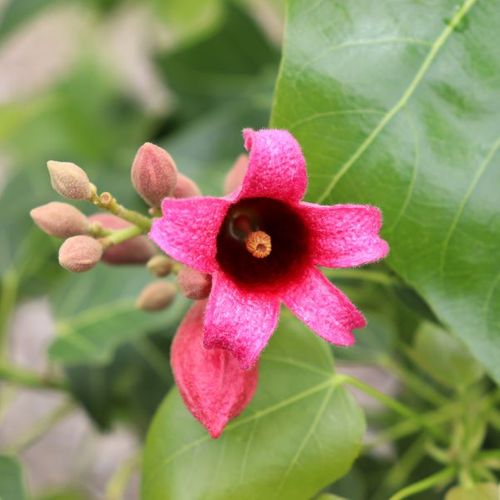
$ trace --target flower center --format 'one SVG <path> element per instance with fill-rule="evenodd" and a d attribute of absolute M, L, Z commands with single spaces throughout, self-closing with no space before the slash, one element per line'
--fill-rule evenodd
<path fill-rule="evenodd" d="M 222 224 L 217 237 L 217 260 L 222 269 L 241 285 L 254 287 L 261 285 L 268 287 L 279 286 L 303 267 L 307 259 L 309 243 L 308 231 L 300 216 L 292 206 L 277 200 L 264 198 L 253 198 L 239 201 L 231 206 Z"/>
<path fill-rule="evenodd" d="M 271 238 L 268 234 L 263 231 L 256 231 L 249 234 L 246 240 L 246 248 L 254 257 L 259 258 L 263 258 L 267 257 L 271 253 L 272 247 L 271 242 Z"/>

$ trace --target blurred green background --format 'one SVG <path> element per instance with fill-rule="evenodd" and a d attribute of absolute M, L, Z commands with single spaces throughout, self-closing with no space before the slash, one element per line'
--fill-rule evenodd
<path fill-rule="evenodd" d="M 51 189 L 45 165 L 48 160 L 72 161 L 84 168 L 101 191 L 110 190 L 124 205 L 141 210 L 147 209 L 130 185 L 129 171 L 136 149 L 147 140 L 169 149 L 181 171 L 194 179 L 206 194 L 221 194 L 223 176 L 242 149 L 241 128 L 264 127 L 268 124 L 283 25 L 283 4 L 281 0 L 154 0 L 138 1 L 106 0 L 0 0 L 0 269 L 1 273 L 0 320 L 1 355 L 10 362 L 39 371 L 66 370 L 73 395 L 82 403 L 96 428 L 116 431 L 102 439 L 81 420 L 54 436 L 21 454 L 31 493 L 37 498 L 101 498 L 104 490 L 111 499 L 114 491 L 108 480 L 121 464 L 132 458 L 153 414 L 171 384 L 168 363 L 169 340 L 186 305 L 180 298 L 170 311 L 151 317 L 134 310 L 132 301 L 150 277 L 145 269 L 113 269 L 102 265 L 84 276 L 72 276 L 57 265 L 57 250 L 60 242 L 43 234 L 30 220 L 29 209 L 59 198 Z M 30 427 L 58 408 L 57 395 L 20 391 L 3 384 L 0 388 L 0 452 L 10 451 L 30 433 Z M 91 214 L 92 207 L 81 203 L 80 210 Z M 128 497 L 137 497 L 133 485 Z"/>

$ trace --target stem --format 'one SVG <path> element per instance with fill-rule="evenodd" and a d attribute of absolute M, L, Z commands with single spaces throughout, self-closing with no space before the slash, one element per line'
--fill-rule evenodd
<path fill-rule="evenodd" d="M 412 443 L 402 455 L 398 457 L 396 462 L 383 481 L 381 489 L 382 491 L 387 487 L 391 490 L 396 486 L 405 483 L 412 472 L 418 465 L 425 456 L 426 452 L 425 447 L 426 439 L 422 436 L 420 436 Z"/>
<path fill-rule="evenodd" d="M 13 384 L 29 388 L 57 390 L 66 392 L 69 390 L 65 381 L 54 378 L 53 377 L 45 376 L 16 367 L 4 362 L 0 362 L 0 379 Z"/>
<path fill-rule="evenodd" d="M 382 432 L 368 445 L 371 448 L 388 441 L 393 441 L 409 435 L 420 430 L 421 428 L 421 424 L 412 420 L 405 420 L 397 424 L 396 424 Z M 446 407 L 441 408 L 420 416 L 421 420 L 425 422 L 428 427 L 443 423 L 453 419 L 456 415 L 458 405 L 454 403 Z"/>
<path fill-rule="evenodd" d="M 3 276 L 1 281 L 0 310 L 0 359 L 6 357 L 8 348 L 7 344 L 8 338 L 7 339 L 9 321 L 11 313 L 16 301 L 19 282 L 18 273 L 11 267 Z"/>
<path fill-rule="evenodd" d="M 134 225 L 129 227 L 111 232 L 111 234 L 100 240 L 103 245 L 105 249 L 110 246 L 121 243 L 127 240 L 137 236 L 143 233 L 143 230 L 138 226 Z"/>
<path fill-rule="evenodd" d="M 394 286 L 401 285 L 400 281 L 386 273 L 380 271 L 356 269 L 340 269 L 338 268 L 334 269 L 326 268 L 322 270 L 328 278 L 339 279 L 352 279 L 371 282 L 387 286 Z"/>
<path fill-rule="evenodd" d="M 436 406 L 440 406 L 448 402 L 447 398 L 431 386 L 422 381 L 420 378 L 416 377 L 404 367 L 387 356 L 381 356 L 379 360 L 380 365 L 397 376 L 417 395 L 422 399 Z"/>
<path fill-rule="evenodd" d="M 71 401 L 67 401 L 62 404 L 36 422 L 35 426 L 29 429 L 27 433 L 22 436 L 8 448 L 7 452 L 16 455 L 33 445 L 53 427 L 68 415 L 75 407 Z"/>
<path fill-rule="evenodd" d="M 125 496 L 125 492 L 133 474 L 135 472 L 141 461 L 140 452 L 126 460 L 120 465 L 107 484 L 106 488 L 105 499 L 108 500 L 122 500 Z"/>
<path fill-rule="evenodd" d="M 112 230 L 106 229 L 99 223 L 97 222 L 92 222 L 88 230 L 88 234 L 93 237 L 96 238 L 100 238 L 111 235 L 113 232 Z"/>
<path fill-rule="evenodd" d="M 455 472 L 455 467 L 448 467 L 433 475 L 429 476 L 426 478 L 402 489 L 389 498 L 392 500 L 400 500 L 408 497 L 412 495 L 429 489 L 441 483 L 446 482 L 454 476 Z"/>
<path fill-rule="evenodd" d="M 96 193 L 91 201 L 97 206 L 112 213 L 117 216 L 132 223 L 142 229 L 144 233 L 148 232 L 151 226 L 151 219 L 137 212 L 127 209 L 118 203 L 116 199 L 109 192 L 104 192 L 99 197 Z"/>
<path fill-rule="evenodd" d="M 428 424 L 422 417 L 422 416 L 403 404 L 392 398 L 386 394 L 351 376 L 342 374 L 337 376 L 342 378 L 341 383 L 346 383 L 361 390 L 366 394 L 379 401 L 386 406 L 402 416 L 415 422 L 421 427 L 425 428 L 433 435 L 440 438 L 446 438 L 441 431 Z"/>
<path fill-rule="evenodd" d="M 495 450 L 489 450 L 483 451 L 477 454 L 476 459 L 476 464 L 483 465 L 491 469 L 500 470 L 500 449 Z"/>

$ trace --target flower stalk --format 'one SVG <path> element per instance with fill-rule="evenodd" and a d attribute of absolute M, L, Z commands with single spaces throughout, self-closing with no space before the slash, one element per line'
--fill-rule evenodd
<path fill-rule="evenodd" d="M 100 195 L 94 193 L 91 199 L 92 203 L 100 208 L 104 209 L 117 216 L 141 228 L 141 232 L 146 233 L 148 232 L 151 226 L 151 219 L 135 211 L 126 208 L 117 202 L 116 198 L 112 196 L 110 192 L 105 192 Z"/>
<path fill-rule="evenodd" d="M 136 225 L 131 226 L 126 228 L 114 231 L 110 231 L 108 235 L 100 240 L 102 245 L 103 245 L 104 249 L 109 248 L 110 246 L 118 244 L 140 235 L 144 232 L 142 228 Z"/>

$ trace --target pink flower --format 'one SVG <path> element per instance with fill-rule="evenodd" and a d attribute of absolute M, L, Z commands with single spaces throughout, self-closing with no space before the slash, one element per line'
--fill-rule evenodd
<path fill-rule="evenodd" d="M 245 369 L 253 367 L 277 326 L 281 302 L 322 338 L 336 345 L 347 346 L 355 342 L 352 330 L 367 325 L 364 317 L 341 291 L 331 284 L 316 267 L 321 266 L 342 268 L 356 266 L 379 260 L 388 253 L 388 244 L 377 235 L 381 226 L 381 213 L 376 207 L 364 205 L 344 205 L 322 206 L 302 201 L 307 185 L 306 165 L 299 144 L 287 130 L 243 130 L 245 147 L 249 152 L 248 169 L 240 187 L 224 198 L 198 197 L 183 199 L 166 198 L 162 203 L 163 217 L 154 222 L 150 237 L 170 256 L 195 269 L 212 275 L 212 286 L 204 317 L 204 347 L 230 350 Z"/>
<path fill-rule="evenodd" d="M 258 367 L 251 370 L 242 370 L 237 361 L 228 351 L 221 349 L 204 349 L 203 344 L 203 317 L 206 301 L 197 301 L 190 309 L 182 322 L 174 339 L 171 351 L 171 360 L 176 384 L 187 407 L 194 416 L 205 426 L 213 438 L 218 438 L 221 434 L 228 421 L 240 414 L 253 397 L 257 386 L 258 378 Z"/>

